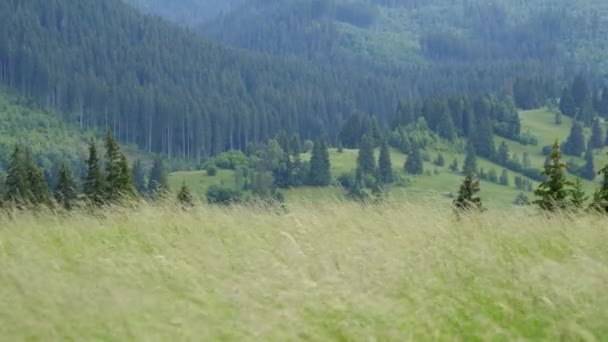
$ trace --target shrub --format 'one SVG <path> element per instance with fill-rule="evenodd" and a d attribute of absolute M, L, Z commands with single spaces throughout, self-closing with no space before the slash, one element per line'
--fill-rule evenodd
<path fill-rule="evenodd" d="M 207 176 L 209 176 L 213 177 L 217 175 L 218 171 L 218 170 L 217 166 L 213 163 L 208 163 L 205 168 Z"/>
<path fill-rule="evenodd" d="M 212 185 L 207 191 L 206 196 L 208 203 L 211 204 L 228 205 L 237 203 L 241 202 L 242 196 L 242 192 L 234 190 L 230 188 L 224 187 L 217 185 Z"/>

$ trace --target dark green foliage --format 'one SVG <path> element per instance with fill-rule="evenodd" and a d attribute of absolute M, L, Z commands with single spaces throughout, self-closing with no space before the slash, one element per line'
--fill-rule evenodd
<path fill-rule="evenodd" d="M 312 154 L 310 162 L 310 167 L 308 175 L 308 184 L 312 186 L 326 186 L 330 184 L 331 178 L 330 168 L 331 169 L 329 154 L 327 146 L 324 140 L 318 139 L 314 145 Z"/>
<path fill-rule="evenodd" d="M 132 169 L 132 175 L 136 190 L 141 197 L 147 193 L 147 187 L 146 176 L 144 168 L 140 160 L 138 159 L 133 162 Z"/>
<path fill-rule="evenodd" d="M 158 196 L 162 196 L 170 191 L 168 180 L 168 172 L 165 165 L 163 161 L 159 156 L 154 161 L 153 165 L 150 171 L 148 179 L 148 190 L 150 195 L 154 197 Z"/>
<path fill-rule="evenodd" d="M 25 163 L 26 167 L 28 188 L 27 191 L 27 202 L 32 205 L 36 206 L 45 205 L 51 206 L 52 204 L 51 195 L 42 170 L 38 166 L 32 155 L 30 150 L 26 149 L 25 154 Z"/>
<path fill-rule="evenodd" d="M 194 206 L 193 198 L 190 192 L 190 191 L 184 182 L 181 187 L 179 193 L 178 191 L 177 199 L 180 204 L 183 208 L 189 208 Z"/>
<path fill-rule="evenodd" d="M 459 190 L 457 198 L 452 202 L 457 212 L 458 213 L 465 212 L 478 211 L 482 211 L 483 207 L 481 199 L 478 195 L 479 191 L 480 191 L 479 180 L 474 178 L 474 174 L 469 171 L 466 176 Z"/>
<path fill-rule="evenodd" d="M 502 141 L 498 149 L 496 157 L 496 161 L 501 165 L 505 165 L 509 162 L 510 158 L 509 148 L 505 142 L 506 141 Z"/>
<path fill-rule="evenodd" d="M 513 202 L 514 205 L 519 206 L 526 206 L 530 205 L 530 202 L 527 196 L 522 192 L 520 192 L 516 197 Z"/>
<path fill-rule="evenodd" d="M 581 209 L 584 207 L 585 203 L 588 199 L 583 189 L 583 185 L 581 179 L 578 177 L 572 185 L 572 189 L 570 191 L 570 195 L 571 199 L 570 200 L 571 204 L 574 209 Z"/>
<path fill-rule="evenodd" d="M 560 100 L 559 108 L 561 113 L 566 116 L 573 118 L 576 116 L 577 110 L 575 101 L 569 88 L 564 88 Z"/>
<path fill-rule="evenodd" d="M 56 202 L 66 210 L 71 210 L 74 206 L 78 196 L 78 191 L 76 182 L 71 170 L 68 165 L 64 162 L 62 162 L 59 169 L 57 176 L 57 182 L 54 189 L 54 195 Z"/>
<path fill-rule="evenodd" d="M 547 211 L 551 211 L 564 210 L 568 208 L 570 204 L 570 192 L 568 188 L 573 184 L 567 180 L 565 174 L 565 166 L 561 160 L 561 153 L 559 143 L 557 140 L 553 146 L 550 161 L 545 167 L 543 174 L 548 177 L 547 181 L 541 183 L 535 193 L 537 198 L 534 202 L 534 204 Z"/>
<path fill-rule="evenodd" d="M 579 156 L 585 151 L 586 147 L 582 124 L 579 122 L 574 122 L 569 136 L 565 142 L 563 150 L 565 154 L 575 156 Z"/>
<path fill-rule="evenodd" d="M 594 160 L 594 156 L 592 151 L 593 150 L 589 149 L 585 152 L 585 166 L 582 168 L 580 176 L 588 180 L 594 181 L 596 174 Z"/>
<path fill-rule="evenodd" d="M 479 100 L 479 107 L 483 114 L 479 114 L 474 134 L 469 138 L 476 150 L 476 154 L 482 157 L 491 159 L 495 155 L 494 134 L 492 124 L 487 112 L 491 109 L 485 107 L 488 106 L 487 100 Z"/>
<path fill-rule="evenodd" d="M 580 109 L 579 114 L 576 118 L 583 123 L 586 127 L 590 127 L 591 126 L 596 115 L 595 111 L 593 107 L 592 98 L 588 97 L 583 104 L 583 107 Z"/>
<path fill-rule="evenodd" d="M 373 138 L 368 135 L 364 135 L 360 145 L 357 161 L 357 173 L 363 174 L 363 175 L 367 174 L 376 175 L 376 164 L 374 154 L 374 149 Z"/>
<path fill-rule="evenodd" d="M 530 157 L 528 152 L 524 152 L 523 157 L 522 167 L 525 169 L 527 169 L 531 167 L 532 166 L 531 163 Z"/>
<path fill-rule="evenodd" d="M 452 163 L 451 163 L 449 167 L 450 171 L 454 172 L 458 172 L 459 167 L 457 158 L 456 160 L 455 158 Z"/>
<path fill-rule="evenodd" d="M 608 214 L 608 164 L 603 168 L 597 173 L 602 175 L 602 180 L 600 188 L 594 193 L 593 200 L 590 206 L 590 209 L 598 212 L 604 214 Z"/>
<path fill-rule="evenodd" d="M 463 166 L 463 173 L 466 174 L 471 171 L 473 174 L 477 173 L 477 158 L 475 149 L 472 143 L 470 142 L 469 142 L 466 147 L 466 155 L 465 160 Z"/>
<path fill-rule="evenodd" d="M 14 148 L 13 153 L 11 156 L 7 176 L 6 175 L 4 200 L 19 205 L 26 204 L 29 185 L 28 184 L 28 175 L 25 157 L 21 146 L 17 144 Z"/>
<path fill-rule="evenodd" d="M 499 183 L 504 186 L 509 186 L 510 184 L 508 171 L 505 169 L 503 169 L 502 173 L 499 179 Z"/>
<path fill-rule="evenodd" d="M 90 204 L 97 206 L 103 205 L 105 200 L 105 189 L 104 179 L 97 153 L 96 145 L 94 140 L 91 140 L 89 147 L 89 157 L 87 160 L 87 172 L 83 188 L 85 195 Z"/>
<path fill-rule="evenodd" d="M 601 93 L 601 97 L 597 110 L 600 115 L 605 118 L 608 117 L 608 87 L 603 87 Z"/>
<path fill-rule="evenodd" d="M 574 102 L 577 108 L 583 108 L 585 102 L 590 96 L 590 90 L 587 81 L 583 75 L 577 75 L 573 82 L 571 91 Z"/>
<path fill-rule="evenodd" d="M 122 199 L 133 199 L 137 197 L 137 192 L 133 178 L 132 171 L 129 166 L 129 163 L 125 155 L 121 153 L 119 163 L 118 162 L 120 172 L 117 179 L 116 187 L 121 195 Z"/>
<path fill-rule="evenodd" d="M 434 163 L 438 166 L 441 167 L 445 166 L 445 160 L 442 154 L 440 153 L 439 153 Z"/>
<path fill-rule="evenodd" d="M 383 141 L 380 147 L 380 153 L 378 163 L 379 168 L 378 169 L 378 181 L 383 184 L 389 184 L 393 182 L 393 175 L 392 164 L 389 147 L 387 142 Z"/>
<path fill-rule="evenodd" d="M 588 143 L 588 147 L 592 149 L 602 149 L 604 146 L 604 137 L 603 132 L 600 121 L 599 119 L 595 119 L 592 126 L 591 132 L 591 136 Z"/>
<path fill-rule="evenodd" d="M 133 198 L 135 195 L 135 187 L 130 168 L 127 160 L 125 156 L 121 151 L 110 130 L 108 130 L 105 139 L 105 146 L 106 150 L 105 157 L 105 191 L 104 193 L 106 202 L 113 203 L 117 203 L 126 198 Z"/>
<path fill-rule="evenodd" d="M 498 175 L 495 169 L 491 169 L 488 173 L 488 181 L 489 181 L 493 183 L 498 183 Z"/>
<path fill-rule="evenodd" d="M 233 189 L 216 185 L 211 185 L 208 189 L 206 193 L 206 197 L 209 204 L 229 205 L 233 204 L 237 204 L 241 202 L 242 197 L 242 193 Z"/>
<path fill-rule="evenodd" d="M 207 176 L 213 177 L 217 175 L 218 171 L 218 170 L 217 166 L 213 163 L 208 163 L 205 167 L 205 169 Z"/>
<path fill-rule="evenodd" d="M 563 122 L 562 113 L 560 111 L 556 111 L 555 114 L 554 121 L 556 125 L 561 125 Z"/>
<path fill-rule="evenodd" d="M 421 175 L 424 173 L 424 169 L 423 160 L 420 151 L 419 147 L 414 146 L 411 152 L 408 156 L 404 165 L 405 172 L 411 175 Z"/>

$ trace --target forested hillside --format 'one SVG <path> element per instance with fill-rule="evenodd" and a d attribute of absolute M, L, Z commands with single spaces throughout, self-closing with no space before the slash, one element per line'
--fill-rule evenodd
<path fill-rule="evenodd" d="M 335 71 L 309 64 L 289 62 L 222 47 L 155 17 L 145 16 L 117 0 L 94 1 L 42 0 L 1 2 L 0 11 L 5 19 L 0 22 L 0 82 L 62 115 L 64 120 L 84 128 L 103 130 L 108 126 L 122 143 L 135 144 L 148 151 L 165 153 L 170 156 L 198 158 L 232 148 L 244 149 L 248 144 L 262 142 L 281 129 L 298 133 L 304 138 L 334 133 L 327 128 L 339 125 L 343 117 L 356 109 L 387 119 L 397 104 L 398 90 L 388 81 Z"/>

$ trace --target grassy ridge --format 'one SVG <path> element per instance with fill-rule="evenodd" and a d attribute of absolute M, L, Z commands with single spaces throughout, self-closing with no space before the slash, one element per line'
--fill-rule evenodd
<path fill-rule="evenodd" d="M 116 210 L 103 219 L 78 214 L 68 217 L 19 215 L 11 221 L 0 219 L 0 329 L 4 340 L 136 339 L 141 340 L 373 340 L 490 340 L 606 340 L 608 336 L 608 260 L 606 219 L 592 216 L 547 218 L 522 210 L 489 211 L 481 216 L 456 221 L 448 209 L 433 202 L 421 205 L 411 204 L 365 207 L 339 202 L 322 206 L 294 206 L 285 214 L 268 213 L 257 209 L 200 207 L 187 214 L 170 207 L 145 206 L 133 211 Z"/>

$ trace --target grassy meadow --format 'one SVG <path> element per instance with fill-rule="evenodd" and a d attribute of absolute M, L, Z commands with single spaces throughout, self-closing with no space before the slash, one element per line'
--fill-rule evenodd
<path fill-rule="evenodd" d="M 561 340 L 600 341 L 608 339 L 608 231 L 606 218 L 593 216 L 548 218 L 526 209 L 489 210 L 483 214 L 456 220 L 449 208 L 430 198 L 428 203 L 389 202 L 375 207 L 337 201 L 320 205 L 292 205 L 284 214 L 251 207 L 226 208 L 201 206 L 185 213 L 176 207 L 144 205 L 136 209 L 115 209 L 103 217 L 80 214 L 64 216 L 18 213 L 11 219 L 0 217 L 0 334 L 3 340 L 236 340 L 311 341 L 498 340 Z"/>
<path fill-rule="evenodd" d="M 387 194 L 393 199 L 414 202 L 424 202 L 430 197 L 435 198 L 457 192 L 464 176 L 459 172 L 449 171 L 449 166 L 455 158 L 461 168 L 465 158 L 465 154 L 445 149 L 441 151 L 432 148 L 426 151 L 431 160 L 424 163 L 425 170 L 431 173 L 420 176 L 405 175 L 403 168 L 407 155 L 393 149 L 391 155 L 394 171 L 402 174 L 412 183 L 405 187 L 387 187 Z M 543 146 L 552 145 L 556 138 L 563 142 L 569 135 L 573 120 L 564 116 L 561 126 L 554 123 L 554 114 L 545 108 L 536 110 L 520 111 L 522 132 L 532 132 L 539 142 L 537 146 L 523 145 L 518 142 L 495 136 L 496 148 L 505 140 L 509 148 L 511 155 L 516 154 L 521 162 L 525 151 L 529 154 L 532 167 L 542 169 L 545 159 L 542 150 Z M 197 198 L 204 199 L 207 188 L 215 183 L 234 187 L 234 173 L 230 170 L 220 170 L 217 176 L 210 177 L 203 171 L 176 172 L 170 175 L 170 182 L 172 189 L 178 189 L 184 181 Z M 503 208 L 510 207 L 514 199 L 522 191 L 515 188 L 514 176 L 526 177 L 521 174 L 508 170 L 510 186 L 504 186 L 485 181 L 481 181 L 482 195 L 487 206 L 493 208 Z M 303 187 L 284 191 L 286 199 L 293 203 L 305 203 L 311 201 L 331 201 L 344 198 L 344 190 L 335 187 L 319 188 Z M 341 154 L 335 149 L 330 149 L 331 169 L 332 177 L 336 178 L 343 173 L 356 169 L 357 150 L 344 150 Z M 493 168 L 500 175 L 504 167 L 479 157 L 476 164 L 487 172 Z M 598 171 L 608 163 L 607 148 L 595 154 L 595 166 Z M 585 192 L 592 194 L 598 186 L 599 179 L 594 182 L 583 180 Z M 445 167 L 437 167 L 432 162 L 440 151 L 446 160 Z M 584 165 L 584 158 L 578 157 L 564 156 L 564 161 L 573 160 L 579 165 Z M 586 127 L 585 132 L 587 140 L 590 135 L 590 130 Z M 311 156 L 305 153 L 302 158 L 306 160 Z M 534 194 L 527 192 L 527 196 L 532 199 Z M 532 180 L 535 189 L 539 183 Z M 375 151 L 376 159 L 379 151 Z"/>

